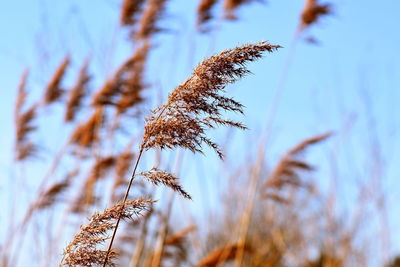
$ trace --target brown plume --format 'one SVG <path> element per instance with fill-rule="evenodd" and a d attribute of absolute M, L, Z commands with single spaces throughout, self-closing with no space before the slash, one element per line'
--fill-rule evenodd
<path fill-rule="evenodd" d="M 29 71 L 27 70 L 25 70 L 22 75 L 20 79 L 20 82 L 17 91 L 17 96 L 15 104 L 15 111 L 14 116 L 16 120 L 22 112 L 23 107 L 26 101 L 27 96 L 27 92 L 26 87 Z"/>
<path fill-rule="evenodd" d="M 197 25 L 199 29 L 202 29 L 202 26 L 210 20 L 212 19 L 211 9 L 214 7 L 218 0 L 200 0 L 197 10 Z"/>
<path fill-rule="evenodd" d="M 211 147 L 222 157 L 222 153 L 214 142 L 207 138 L 205 134 L 205 130 L 221 125 L 236 127 L 242 129 L 246 129 L 241 123 L 222 118 L 222 114 L 226 111 L 231 111 L 243 113 L 243 106 L 235 100 L 221 95 L 227 84 L 232 83 L 249 73 L 244 64 L 260 58 L 265 51 L 271 52 L 281 46 L 271 45 L 265 42 L 262 42 L 254 44 L 250 44 L 224 51 L 205 60 L 196 67 L 191 77 L 182 84 L 175 88 L 168 98 L 168 102 L 154 110 L 151 115 L 146 120 L 144 136 L 142 146 L 146 150 L 152 148 L 172 148 L 177 146 L 189 149 L 193 152 L 202 152 L 202 144 L 204 143 Z"/>
<path fill-rule="evenodd" d="M 301 29 L 303 29 L 317 22 L 320 17 L 330 14 L 332 9 L 330 4 L 320 4 L 319 5 L 318 0 L 306 0 L 304 9 L 303 10 L 301 16 Z"/>
<path fill-rule="evenodd" d="M 60 99 L 64 92 L 64 89 L 62 89 L 61 84 L 63 78 L 64 78 L 66 70 L 70 63 L 70 59 L 69 56 L 66 56 L 59 66 L 54 74 L 50 80 L 45 90 L 44 101 L 46 105 L 54 102 Z"/>
<path fill-rule="evenodd" d="M 196 266 L 201 267 L 213 267 L 220 266 L 220 264 L 233 260 L 234 260 L 239 248 L 240 248 L 239 244 L 230 244 L 232 245 L 227 245 L 216 249 L 211 252 L 204 257 L 200 261 Z M 245 249 L 247 251 L 251 250 L 247 246 Z"/>
<path fill-rule="evenodd" d="M 117 110 L 119 114 L 126 112 L 130 108 L 142 102 L 143 98 L 141 94 L 144 88 L 143 79 L 143 74 L 148 54 L 151 47 L 148 42 L 144 42 L 135 52 L 132 58 L 132 63 L 130 67 L 126 71 L 126 76 L 121 83 L 121 94 L 120 98 L 117 103 Z"/>
<path fill-rule="evenodd" d="M 254 1 L 255 0 L 225 0 L 224 4 L 225 16 L 227 19 L 232 20 L 236 20 L 237 18 L 237 17 L 234 13 L 238 8 L 240 6 L 247 3 Z"/>
<path fill-rule="evenodd" d="M 291 185 L 296 187 L 303 186 L 303 184 L 299 177 L 299 171 L 310 171 L 314 168 L 298 156 L 310 146 L 321 142 L 325 140 L 330 137 L 333 133 L 327 133 L 318 135 L 304 140 L 294 147 L 289 150 L 282 158 L 278 163 L 271 173 L 264 185 L 266 189 L 267 188 L 272 188 L 279 189 L 286 185 Z"/>
<path fill-rule="evenodd" d="M 90 118 L 85 122 L 78 125 L 72 133 L 70 139 L 70 143 L 80 146 L 89 148 L 90 147 L 99 140 L 99 131 L 102 123 L 103 117 L 103 108 L 96 108 Z"/>
<path fill-rule="evenodd" d="M 125 26 L 129 26 L 135 24 L 137 20 L 137 15 L 141 12 L 143 4 L 146 1 L 142 0 L 124 0 L 122 6 L 121 10 L 120 21 L 121 25 Z"/>
<path fill-rule="evenodd" d="M 144 42 L 135 52 L 135 53 L 120 66 L 112 78 L 108 79 L 101 89 L 93 95 L 92 104 L 96 106 L 100 106 L 107 105 L 116 106 L 118 113 L 122 113 L 131 107 L 143 101 L 141 94 L 144 87 L 143 82 L 143 73 L 145 64 L 150 47 L 149 42 Z"/>
<path fill-rule="evenodd" d="M 127 200 L 124 204 L 120 203 L 113 206 L 112 208 L 106 209 L 101 213 L 96 213 L 90 218 L 90 222 L 85 226 L 81 226 L 80 230 L 66 248 L 64 252 L 64 257 L 62 262 L 62 266 L 92 266 L 96 264 L 102 264 L 107 253 L 109 259 L 107 266 L 115 266 L 111 260 L 117 256 L 113 251 L 108 253 L 97 247 L 109 239 L 108 232 L 115 228 L 115 223 L 118 218 L 127 219 L 134 219 L 133 216 L 139 216 L 144 210 L 148 210 L 150 205 L 154 202 L 153 200 L 139 199 L 134 200 Z"/>
<path fill-rule="evenodd" d="M 66 106 L 65 120 L 66 122 L 70 122 L 74 120 L 77 112 L 78 112 L 81 106 L 82 101 L 88 92 L 88 84 L 90 80 L 90 76 L 88 73 L 88 60 L 86 60 L 80 70 L 78 78 L 74 86 L 70 91 Z"/>
<path fill-rule="evenodd" d="M 163 184 L 166 186 L 179 193 L 184 197 L 191 200 L 191 196 L 186 192 L 183 189 L 179 184 L 178 182 L 178 178 L 177 178 L 171 174 L 164 171 L 156 168 L 153 168 L 149 171 L 140 173 L 139 176 L 141 176 L 145 178 L 152 183 L 156 185 Z"/>
<path fill-rule="evenodd" d="M 38 200 L 33 208 L 40 209 L 46 208 L 54 204 L 58 201 L 58 197 L 64 192 L 68 189 L 71 184 L 71 179 L 76 176 L 78 175 L 79 170 L 76 169 L 67 174 L 64 179 L 59 182 L 55 183 L 47 189 L 39 196 Z"/>
<path fill-rule="evenodd" d="M 158 20 L 162 17 L 165 7 L 167 0 L 146 0 L 146 6 L 142 14 L 142 16 L 139 22 L 138 28 L 135 34 L 135 39 L 140 39 L 144 40 L 148 39 L 155 33 L 162 31 L 157 25 Z"/>
<path fill-rule="evenodd" d="M 91 204 L 93 203 L 95 198 L 93 194 L 94 194 L 94 189 L 97 182 L 105 177 L 108 172 L 115 166 L 116 161 L 116 157 L 114 156 L 108 156 L 96 160 L 90 172 L 90 174 L 87 179 L 84 188 L 86 195 L 85 203 L 87 204 Z"/>
<path fill-rule="evenodd" d="M 37 127 L 33 123 L 33 121 L 36 116 L 36 111 L 37 105 L 32 105 L 27 111 L 17 114 L 16 123 L 16 153 L 17 151 L 16 159 L 20 161 L 34 155 L 37 150 L 37 146 L 32 143 L 28 138 L 28 134 L 35 130 Z"/>
<path fill-rule="evenodd" d="M 28 138 L 29 134 L 37 128 L 33 123 L 34 119 L 36 116 L 36 110 L 37 106 L 34 104 L 24 112 L 23 107 L 25 104 L 27 96 L 26 85 L 28 76 L 28 72 L 27 70 L 23 72 L 20 81 L 20 83 L 17 90 L 17 94 L 15 106 L 14 116 L 16 131 L 16 139 L 15 143 L 16 153 L 15 160 L 21 161 L 35 154 L 37 148 Z"/>

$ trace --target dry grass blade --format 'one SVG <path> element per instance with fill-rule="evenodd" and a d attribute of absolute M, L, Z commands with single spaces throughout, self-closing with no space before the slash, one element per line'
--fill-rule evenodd
<path fill-rule="evenodd" d="M 75 144 L 79 146 L 86 147 L 90 147 L 99 140 L 99 130 L 101 126 L 103 118 L 103 108 L 96 108 L 96 109 L 89 119 L 83 123 L 78 125 L 72 133 L 70 139 L 70 143 Z"/>
<path fill-rule="evenodd" d="M 331 10 L 332 8 L 330 4 L 320 4 L 319 5 L 318 0 L 306 0 L 304 9 L 303 10 L 301 16 L 301 29 L 303 29 L 317 22 L 319 18 L 326 15 L 331 14 Z"/>
<path fill-rule="evenodd" d="M 162 30 L 157 26 L 157 22 L 162 16 L 165 9 L 165 5 L 168 0 L 147 0 L 146 7 L 143 12 L 141 19 L 140 19 L 137 32 L 135 34 L 135 39 L 148 39 L 155 33 L 156 33 Z"/>
<path fill-rule="evenodd" d="M 67 101 L 66 107 L 65 120 L 66 122 L 70 122 L 74 120 L 77 113 L 81 106 L 82 101 L 88 91 L 88 87 L 87 87 L 90 80 L 90 76 L 88 73 L 88 60 L 86 60 L 80 70 L 76 83 L 70 92 L 69 97 Z"/>
<path fill-rule="evenodd" d="M 110 230 L 114 229 L 116 220 L 120 218 L 125 219 L 133 219 L 134 216 L 139 216 L 144 210 L 148 210 L 150 205 L 154 202 L 153 200 L 139 199 L 136 200 L 129 200 L 124 203 L 117 204 L 111 208 L 105 210 L 101 213 L 96 213 L 90 218 L 90 222 L 85 226 L 81 227 L 80 232 L 76 234 L 71 242 L 66 248 L 64 252 L 64 257 L 61 264 L 63 266 L 90 266 L 102 264 L 106 255 L 108 255 L 109 260 L 107 266 L 115 266 L 111 260 L 117 256 L 116 253 L 104 251 L 97 247 L 110 238 L 107 235 Z"/>
<path fill-rule="evenodd" d="M 184 198 L 191 199 L 191 196 L 186 192 L 183 189 L 179 184 L 178 182 L 178 178 L 177 178 L 171 174 L 164 171 L 156 168 L 153 168 L 152 170 L 138 174 L 138 176 L 142 176 L 143 177 L 152 183 L 156 185 L 162 184 L 181 194 Z"/>
<path fill-rule="evenodd" d="M 44 101 L 45 104 L 49 104 L 54 102 L 60 99 L 64 92 L 64 91 L 61 87 L 61 83 L 63 78 L 65 75 L 66 70 L 70 63 L 70 59 L 69 56 L 66 56 L 59 66 L 54 74 L 50 80 L 45 90 Z"/>
<path fill-rule="evenodd" d="M 137 19 L 136 16 L 141 12 L 143 3 L 144 3 L 144 0 L 124 0 L 122 5 L 120 17 L 120 21 L 121 25 L 126 26 L 132 25 L 136 23 Z"/>
<path fill-rule="evenodd" d="M 168 98 L 168 102 L 153 111 L 150 117 L 147 118 L 142 146 L 146 150 L 152 148 L 171 148 L 179 146 L 190 150 L 193 152 L 202 152 L 202 144 L 205 143 L 216 151 L 218 155 L 222 158 L 222 153 L 216 144 L 206 137 L 205 132 L 208 128 L 213 128 L 219 125 L 230 126 L 243 129 L 245 128 L 241 123 L 222 118 L 222 112 L 229 111 L 243 113 L 243 106 L 238 102 L 221 94 L 227 85 L 234 82 L 250 72 L 244 64 L 260 58 L 265 51 L 272 52 L 280 47 L 263 42 L 254 44 L 250 44 L 224 51 L 205 60 L 197 66 L 190 78 L 182 84 L 175 88 Z"/>
<path fill-rule="evenodd" d="M 297 145 L 290 149 L 282 158 L 278 163 L 267 180 L 264 185 L 265 188 L 275 188 L 279 189 L 286 185 L 292 185 L 296 187 L 303 185 L 299 177 L 299 171 L 308 171 L 313 170 L 312 166 L 302 160 L 297 158 L 300 154 L 306 150 L 311 145 L 319 143 L 325 140 L 330 137 L 333 133 L 327 133 L 315 136 L 304 140 Z"/>
<path fill-rule="evenodd" d="M 201 0 L 199 3 L 197 10 L 197 17 L 198 15 L 197 22 L 197 26 L 201 29 L 202 26 L 210 20 L 212 19 L 211 9 L 214 7 L 218 0 Z"/>

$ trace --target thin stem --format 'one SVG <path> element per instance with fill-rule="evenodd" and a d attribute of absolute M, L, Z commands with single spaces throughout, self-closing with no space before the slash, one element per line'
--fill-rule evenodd
<path fill-rule="evenodd" d="M 143 147 L 141 147 L 136 161 L 132 175 L 128 186 L 124 197 L 121 209 L 121 211 L 119 214 L 112 236 L 106 255 L 103 265 L 103 267 L 105 267 L 107 263 L 109 254 L 111 250 L 113 243 L 122 215 L 122 210 L 123 210 L 130 191 L 133 180 L 134 180 L 136 171 L 143 152 Z"/>
<path fill-rule="evenodd" d="M 118 217 L 116 225 L 114 229 L 110 243 L 107 251 L 103 265 L 103 267 L 106 267 L 110 251 L 111 251 L 112 246 L 122 215 L 122 210 L 124 209 L 126 201 L 128 197 L 131 186 L 135 177 L 136 171 L 144 149 L 143 143 L 144 145 L 145 140 L 143 139 L 141 144 L 140 149 L 134 168 L 127 190 L 124 197 L 121 209 L 121 211 Z M 160 112 L 156 119 L 157 121 L 165 111 L 166 110 L 168 106 L 165 106 Z"/>

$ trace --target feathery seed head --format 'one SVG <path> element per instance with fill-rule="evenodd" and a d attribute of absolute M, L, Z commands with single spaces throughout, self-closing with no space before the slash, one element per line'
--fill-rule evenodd
<path fill-rule="evenodd" d="M 262 56 L 263 52 L 272 52 L 281 46 L 271 45 L 266 42 L 260 42 L 255 44 L 249 44 L 222 52 L 205 60 L 197 66 L 191 76 L 182 84 L 176 87 L 171 93 L 168 98 L 168 102 L 154 110 L 150 116 L 146 119 L 146 122 L 142 148 L 146 149 L 155 148 L 173 148 L 178 146 L 189 149 L 193 152 L 202 152 L 202 144 L 205 143 L 216 151 L 218 155 L 222 158 L 222 152 L 219 150 L 218 145 L 206 137 L 205 133 L 207 129 L 220 125 L 236 127 L 242 129 L 246 128 L 239 122 L 235 122 L 231 120 L 222 118 L 223 111 L 231 111 L 243 113 L 243 106 L 238 102 L 221 94 L 227 85 L 236 81 L 250 72 L 245 66 L 247 62 L 254 61 Z"/>

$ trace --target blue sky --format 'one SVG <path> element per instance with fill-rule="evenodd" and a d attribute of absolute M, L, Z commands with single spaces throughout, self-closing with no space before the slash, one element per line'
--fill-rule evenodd
<path fill-rule="evenodd" d="M 291 43 L 304 1 L 269 1 L 264 5 L 256 2 L 243 7 L 238 12 L 239 20 L 235 22 L 216 22 L 216 30 L 207 35 L 196 33 L 194 29 L 195 1 L 171 0 L 162 26 L 172 30 L 159 35 L 153 42 L 158 45 L 151 57 L 148 69 L 157 74 L 146 76 L 149 82 L 162 90 L 164 96 L 189 75 L 193 67 L 207 55 L 245 43 L 265 40 L 285 47 L 249 66 L 253 74 L 229 87 L 234 97 L 246 106 L 246 114 L 243 119 L 250 130 L 233 134 L 233 155 L 244 154 L 239 151 L 255 149 L 268 119 L 276 88 L 286 62 L 290 60 L 289 68 L 272 126 L 270 144 L 267 150 L 267 158 L 274 162 L 288 148 L 304 138 L 326 131 L 336 131 L 336 135 L 330 144 L 310 154 L 310 159 L 318 165 L 321 176 L 326 178 L 319 181 L 322 188 L 328 189 L 330 172 L 329 155 L 335 154 L 339 168 L 338 185 L 343 193 L 342 207 L 352 207 L 357 186 L 370 176 L 371 158 L 371 145 L 374 138 L 379 145 L 384 167 L 382 185 L 387 195 L 394 250 L 399 251 L 400 247 L 399 211 L 396 204 L 400 201 L 399 163 L 400 151 L 399 133 L 400 121 L 400 54 L 398 50 L 400 42 L 400 2 L 393 0 L 374 1 L 370 0 L 360 1 L 340 0 L 332 1 L 334 14 L 323 19 L 306 32 L 303 37 L 313 36 L 319 42 L 316 46 L 300 40 L 293 47 Z M 94 83 L 98 86 L 131 51 L 126 32 L 118 28 L 118 15 L 119 4 L 112 1 L 60 1 L 38 0 L 34 1 L 2 1 L 0 15 L 0 104 L 1 108 L 0 157 L 0 196 L 11 186 L 9 177 L 14 175 L 15 169 L 11 167 L 13 144 L 13 110 L 16 88 L 23 70 L 29 67 L 31 75 L 29 81 L 30 101 L 40 98 L 41 90 L 54 69 L 68 52 L 72 57 L 72 67 L 66 81 L 73 81 L 76 71 L 86 56 L 90 55 L 94 59 L 91 68 L 96 77 Z M 51 158 L 62 135 L 56 127 L 39 131 L 36 141 L 46 141 L 49 146 L 44 149 L 44 160 Z M 195 156 L 215 172 L 220 168 L 210 150 L 206 157 Z M 201 190 L 192 189 L 188 184 L 187 189 L 200 198 Z M 48 112 L 58 114 L 62 110 L 53 106 Z M 226 131 L 216 132 L 216 138 L 224 138 Z M 227 160 L 233 162 L 239 160 L 230 155 Z M 49 134 L 55 138 L 47 138 Z"/>

